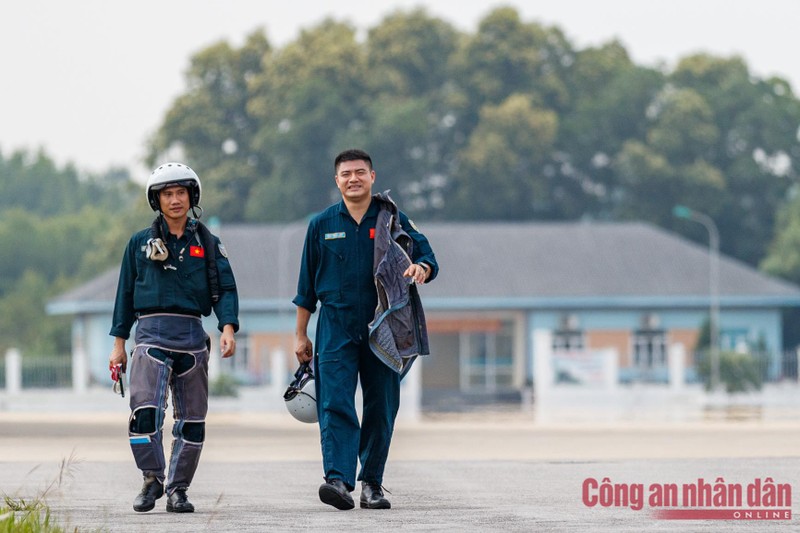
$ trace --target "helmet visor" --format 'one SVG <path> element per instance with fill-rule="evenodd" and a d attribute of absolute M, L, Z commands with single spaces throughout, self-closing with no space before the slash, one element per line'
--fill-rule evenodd
<path fill-rule="evenodd" d="M 181 186 L 186 188 L 191 189 L 196 186 L 196 182 L 192 180 L 181 180 L 177 181 L 155 184 L 150 186 L 150 191 L 159 191 L 169 187 L 177 186 Z"/>

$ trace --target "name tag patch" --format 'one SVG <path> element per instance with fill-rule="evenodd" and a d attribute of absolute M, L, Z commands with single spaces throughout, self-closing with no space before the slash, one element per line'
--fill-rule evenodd
<path fill-rule="evenodd" d="M 335 232 L 333 233 L 326 233 L 324 236 L 325 240 L 327 240 L 342 239 L 346 237 L 346 233 L 344 232 Z"/>

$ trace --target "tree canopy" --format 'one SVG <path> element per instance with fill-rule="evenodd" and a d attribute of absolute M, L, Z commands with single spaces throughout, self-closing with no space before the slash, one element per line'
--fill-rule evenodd
<path fill-rule="evenodd" d="M 615 41 L 579 50 L 560 29 L 522 20 L 515 8 L 503 7 L 489 11 L 473 33 L 465 33 L 420 9 L 394 12 L 360 38 L 350 24 L 329 19 L 303 31 L 295 41 L 275 49 L 261 30 L 256 30 L 239 50 L 219 42 L 192 57 L 186 92 L 175 101 L 149 150 L 152 162 L 178 148 L 201 170 L 211 189 L 207 209 L 230 221 L 289 221 L 319 210 L 336 198 L 331 159 L 342 149 L 359 145 L 372 154 L 378 176 L 376 188 L 393 190 L 393 196 L 410 214 L 432 220 L 501 219 L 521 220 L 642 219 L 703 242 L 703 228 L 671 217 L 674 204 L 685 204 L 714 218 L 720 227 L 723 251 L 755 266 L 765 255 L 774 230 L 775 215 L 798 176 L 800 104 L 785 79 L 757 79 L 741 58 L 697 54 L 683 58 L 671 71 L 634 64 L 623 44 Z"/>
<path fill-rule="evenodd" d="M 144 222 L 144 209 L 131 208 L 145 199 L 139 186 L 134 186 L 127 171 L 122 169 L 112 169 L 100 176 L 81 176 L 72 164 L 60 169 L 43 151 L 33 154 L 18 150 L 7 157 L 0 156 L 0 225 L 0 281 L 0 353 L 13 346 L 41 353 L 68 352 L 70 340 L 70 322 L 64 317 L 47 317 L 44 312 L 47 300 L 74 285 L 89 280 L 120 259 L 131 229 Z"/>
<path fill-rule="evenodd" d="M 363 33 L 347 22 L 329 19 L 306 29 L 284 47 L 273 47 L 263 30 L 257 28 L 237 47 L 221 40 L 189 57 L 185 91 L 173 101 L 147 147 L 149 165 L 180 158 L 197 170 L 202 180 L 204 211 L 226 222 L 292 221 L 321 210 L 337 198 L 332 160 L 340 150 L 359 146 L 371 153 L 377 174 L 376 189 L 390 189 L 404 212 L 423 220 L 644 220 L 704 243 L 708 237 L 701 226 L 672 216 L 673 205 L 682 204 L 711 216 L 720 228 L 722 252 L 800 284 L 800 202 L 798 192 L 800 103 L 786 79 L 755 77 L 742 58 L 697 54 L 682 58 L 673 68 L 637 65 L 618 40 L 579 49 L 561 29 L 522 19 L 514 8 L 502 7 L 489 11 L 473 32 L 464 32 L 420 9 L 394 12 Z M 46 299 L 115 265 L 130 233 L 148 223 L 151 216 L 140 187 L 125 169 L 112 169 L 100 176 L 86 175 L 71 165 L 60 168 L 44 153 L 19 151 L 0 158 L 0 244 L 9 252 L 0 257 L 0 350 L 13 338 L 40 351 L 64 348 L 69 338 L 67 321 L 43 315 Z"/>

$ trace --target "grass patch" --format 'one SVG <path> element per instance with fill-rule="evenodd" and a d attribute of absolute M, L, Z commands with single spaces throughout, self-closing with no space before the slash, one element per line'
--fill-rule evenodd
<path fill-rule="evenodd" d="M 209 395 L 213 397 L 231 397 L 236 398 L 239 394 L 238 392 L 239 384 L 235 377 L 228 374 L 221 374 L 214 380 L 209 383 Z"/>
<path fill-rule="evenodd" d="M 21 499 L 15 500 L 6 496 L 5 503 L 0 509 L 0 532 L 5 533 L 66 533 L 65 529 L 56 524 L 52 518 L 50 510 L 44 502 L 37 499 L 30 502 Z"/>
<path fill-rule="evenodd" d="M 79 461 L 74 457 L 74 450 L 69 458 L 62 460 L 58 475 L 37 495 L 32 498 L 15 497 L 3 494 L 0 506 L 0 533 L 66 533 L 68 530 L 58 524 L 52 515 L 46 499 L 64 484 L 68 478 L 72 478 L 72 473 Z M 77 527 L 70 531 L 78 532 Z M 38 466 L 31 471 L 35 471 Z"/>

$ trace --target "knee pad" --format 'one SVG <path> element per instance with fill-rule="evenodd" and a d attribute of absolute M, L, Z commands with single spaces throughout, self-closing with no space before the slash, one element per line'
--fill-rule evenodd
<path fill-rule="evenodd" d="M 190 442 L 200 443 L 204 442 L 205 432 L 205 422 L 184 422 L 181 433 L 183 439 Z"/>
<path fill-rule="evenodd" d="M 152 434 L 156 432 L 156 407 L 146 407 L 137 410 L 131 415 L 129 427 L 130 433 L 135 434 Z"/>

